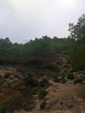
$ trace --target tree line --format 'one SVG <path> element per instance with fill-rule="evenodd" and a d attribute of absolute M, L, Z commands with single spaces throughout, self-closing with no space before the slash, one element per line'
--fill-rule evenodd
<path fill-rule="evenodd" d="M 85 70 L 85 14 L 83 14 L 78 20 L 77 24 L 75 25 L 72 23 L 69 24 L 69 28 L 70 34 L 67 38 L 59 38 L 57 37 L 51 38 L 47 36 L 43 36 L 42 38 L 36 38 L 35 40 L 31 40 L 28 42 L 24 44 L 14 43 L 12 43 L 8 37 L 4 39 L 0 38 L 0 64 L 2 65 L 6 65 L 10 64 L 13 65 L 20 64 L 24 65 L 33 64 L 33 65 L 35 64 L 39 65 L 44 62 L 50 62 L 51 60 L 56 58 L 56 54 L 59 53 L 64 52 L 68 54 L 69 56 L 69 60 L 73 68 L 73 69 L 78 70 Z"/>

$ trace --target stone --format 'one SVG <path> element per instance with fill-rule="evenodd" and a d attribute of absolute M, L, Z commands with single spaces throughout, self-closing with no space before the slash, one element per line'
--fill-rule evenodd
<path fill-rule="evenodd" d="M 83 84 L 85 84 L 85 80 L 84 79 Z"/>
<path fill-rule="evenodd" d="M 62 80 L 62 76 L 58 76 L 58 80 Z"/>
<path fill-rule="evenodd" d="M 67 107 L 72 108 L 73 106 L 74 105 L 70 102 L 68 102 L 67 105 Z"/>

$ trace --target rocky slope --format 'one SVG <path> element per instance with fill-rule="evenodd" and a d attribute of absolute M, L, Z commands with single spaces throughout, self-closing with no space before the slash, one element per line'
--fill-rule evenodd
<path fill-rule="evenodd" d="M 35 106 L 32 110 L 28 111 L 22 109 L 22 108 L 18 110 L 14 110 L 14 113 L 85 113 L 85 77 L 85 73 L 83 72 L 78 72 L 72 71 L 71 67 L 67 60 L 66 59 L 66 55 L 62 53 L 58 53 L 56 56 L 56 60 L 51 60 L 53 61 L 49 64 L 48 62 L 44 67 L 44 68 L 39 69 L 31 67 L 21 66 L 0 66 L 0 104 L 5 101 L 10 99 L 13 96 L 17 94 L 22 94 L 25 87 L 24 86 L 22 82 L 22 80 L 26 74 L 27 73 L 30 71 L 31 73 L 35 74 L 35 78 L 37 78 L 39 82 L 42 78 L 45 78 L 49 80 L 49 84 L 51 84 L 46 88 L 47 94 L 43 99 L 39 99 L 38 96 L 38 94 L 34 94 L 33 96 L 33 100 L 35 104 Z M 46 103 L 44 107 L 44 109 L 40 109 L 40 105 L 44 102 Z M 69 78 L 68 76 L 69 74 L 73 74 L 74 76 L 73 78 Z M 57 66 L 57 68 L 54 67 Z"/>

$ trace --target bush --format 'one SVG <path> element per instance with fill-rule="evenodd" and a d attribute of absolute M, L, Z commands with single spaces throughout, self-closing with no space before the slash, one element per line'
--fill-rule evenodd
<path fill-rule="evenodd" d="M 15 74 L 14 77 L 18 78 L 20 76 L 17 74 Z"/>
<path fill-rule="evenodd" d="M 38 93 L 40 89 L 39 87 L 34 87 L 34 89 L 33 87 L 31 91 L 33 95 Z"/>
<path fill-rule="evenodd" d="M 67 82 L 67 79 L 66 81 L 64 74 L 63 77 L 60 73 L 60 75 L 55 75 L 54 77 L 54 81 L 59 83 L 63 83 L 63 84 Z"/>
<path fill-rule="evenodd" d="M 53 75 L 53 73 L 49 72 L 47 74 L 48 77 L 52 77 Z"/>
<path fill-rule="evenodd" d="M 54 75 L 54 81 L 57 82 L 61 82 L 61 81 L 63 78 L 61 74 L 59 75 Z"/>
<path fill-rule="evenodd" d="M 38 98 L 41 99 L 42 99 L 47 95 L 47 91 L 43 90 L 45 89 L 40 89 Z"/>
<path fill-rule="evenodd" d="M 40 78 L 42 75 L 43 77 L 45 73 L 41 72 L 42 73 L 39 73 Z"/>
<path fill-rule="evenodd" d="M 10 73 L 5 73 L 4 78 L 9 78 L 10 77 Z"/>
<path fill-rule="evenodd" d="M 13 113 L 14 110 L 18 110 L 22 108 L 23 104 L 25 101 L 26 100 L 24 96 L 22 95 L 17 95 L 13 97 L 9 100 L 9 101 L 6 107 L 6 111 L 12 113 Z"/>
<path fill-rule="evenodd" d="M 70 73 L 67 75 L 68 80 L 69 79 L 74 79 L 74 74 Z"/>
<path fill-rule="evenodd" d="M 25 105 L 24 108 L 24 110 L 29 111 L 30 109 L 30 111 L 36 107 L 33 105 Z"/>
<path fill-rule="evenodd" d="M 45 68 L 47 68 L 52 71 L 59 72 L 59 69 L 57 65 L 55 64 L 51 63 Z"/>
<path fill-rule="evenodd" d="M 45 108 L 46 102 L 45 101 L 41 103 L 40 108 L 41 110 Z"/>
<path fill-rule="evenodd" d="M 6 107 L 8 103 L 8 101 L 4 101 L 0 107 L 0 113 L 5 113 L 6 111 Z"/>
<path fill-rule="evenodd" d="M 64 79 L 61 81 L 63 84 L 67 82 L 67 81 L 68 80 Z"/>
<path fill-rule="evenodd" d="M 37 80 L 33 78 L 33 74 L 31 73 L 29 73 L 24 79 L 24 83 L 25 87 L 29 87 L 32 88 L 38 86 L 38 80 Z"/>
<path fill-rule="evenodd" d="M 78 83 L 82 83 L 83 81 L 83 79 L 76 79 L 74 82 L 74 84 Z"/>
<path fill-rule="evenodd" d="M 41 87 L 46 87 L 47 86 L 49 82 L 48 79 L 45 78 L 41 80 L 39 84 Z"/>

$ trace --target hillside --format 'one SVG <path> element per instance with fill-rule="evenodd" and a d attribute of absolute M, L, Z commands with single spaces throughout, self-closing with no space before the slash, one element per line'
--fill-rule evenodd
<path fill-rule="evenodd" d="M 16 100 L 11 100 L 13 103 L 10 102 L 8 112 L 9 113 L 9 110 L 14 110 L 14 113 L 24 113 L 30 111 L 29 113 L 65 113 L 84 113 L 85 111 L 85 89 L 84 91 L 85 83 L 85 75 L 82 71 L 76 72 L 72 71 L 70 65 L 66 59 L 67 57 L 67 55 L 63 53 L 57 53 L 55 61 L 50 62 L 50 69 L 49 67 L 49 63 L 48 63 L 41 69 L 35 68 L 28 66 L 29 67 L 23 66 L 4 66 L 0 66 L 0 103 L 5 102 L 3 101 L 9 100 L 14 96 L 15 99 L 20 98 L 23 93 L 23 92 L 25 89 L 25 87 L 23 83 L 23 79 L 29 71 L 38 81 L 39 81 L 43 79 L 47 79 L 49 81 L 49 85 L 45 86 L 44 88 L 47 92 L 47 93 L 44 97 L 39 99 L 38 94 L 39 96 L 38 92 L 37 94 L 35 89 L 30 105 L 32 105 L 31 108 L 25 106 L 26 111 L 23 111 L 23 107 L 19 105 L 20 103 Z M 40 110 L 40 106 L 42 102 L 45 102 L 46 104 L 44 108 Z M 69 78 L 68 76 L 70 73 L 74 75 L 74 77 L 73 78 Z M 76 80 L 83 80 L 78 82 L 81 82 L 79 83 L 74 84 Z M 58 70 L 56 71 L 54 67 L 53 69 L 53 66 L 57 66 Z M 13 108 L 12 109 L 12 104 L 15 107 Z M 16 106 L 16 105 L 20 107 L 18 109 Z M 30 92 L 28 91 L 27 91 L 28 93 Z M 21 111 L 16 111 L 19 110 Z M 37 85 L 36 87 L 38 87 Z M 41 87 L 43 87 L 42 85 Z M 26 103 L 27 105 L 27 102 Z M 28 104 L 29 106 L 29 103 Z"/>
<path fill-rule="evenodd" d="M 70 22 L 69 27 L 70 35 L 66 38 L 56 38 L 58 37 L 51 38 L 47 36 L 43 36 L 42 38 L 36 38 L 35 40 L 31 40 L 28 42 L 24 44 L 12 43 L 9 38 L 5 38 L 5 39 L 0 38 L 0 113 L 85 113 L 85 15 L 82 15 L 78 20 L 77 24 L 75 25 L 71 23 Z"/>

